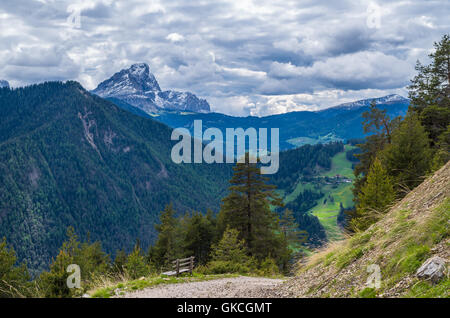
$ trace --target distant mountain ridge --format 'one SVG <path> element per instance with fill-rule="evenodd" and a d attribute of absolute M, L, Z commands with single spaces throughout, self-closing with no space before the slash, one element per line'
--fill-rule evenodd
<path fill-rule="evenodd" d="M 348 109 L 362 107 L 366 107 L 370 106 L 373 101 L 375 101 L 376 105 L 387 105 L 395 103 L 398 103 L 409 102 L 409 99 L 397 94 L 392 94 L 377 98 L 372 98 L 360 100 L 354 102 L 350 102 L 341 104 L 325 109 L 326 110 L 332 108 L 344 108 Z"/>
<path fill-rule="evenodd" d="M 181 92 L 170 90 L 162 91 L 155 77 L 150 71 L 149 66 L 145 63 L 132 64 L 129 69 L 123 69 L 119 72 L 115 73 L 112 77 L 100 83 L 97 88 L 91 92 L 104 98 L 116 98 L 140 109 L 148 113 L 158 112 L 162 110 L 168 110 L 191 111 L 201 113 L 205 113 L 210 112 L 210 104 L 205 100 L 199 98 L 191 92 Z"/>
<path fill-rule="evenodd" d="M 111 98 L 107 98 L 123 109 L 143 117 L 151 117 L 173 128 L 183 127 L 188 129 L 192 135 L 194 120 L 202 120 L 203 129 L 212 128 L 220 128 L 225 136 L 225 128 L 236 128 L 241 127 L 245 129 L 250 128 L 279 128 L 280 138 L 280 150 L 286 150 L 308 144 L 326 143 L 334 141 L 340 141 L 365 137 L 362 127 L 362 113 L 368 110 L 370 103 L 374 100 L 379 108 L 386 109 L 388 115 L 392 118 L 405 115 L 409 106 L 409 100 L 399 95 L 389 95 L 379 98 L 367 99 L 339 105 L 318 111 L 300 111 L 261 117 L 250 116 L 246 117 L 235 117 L 219 113 L 200 113 L 163 110 L 157 113 L 143 115 L 141 110 L 121 100 Z"/>

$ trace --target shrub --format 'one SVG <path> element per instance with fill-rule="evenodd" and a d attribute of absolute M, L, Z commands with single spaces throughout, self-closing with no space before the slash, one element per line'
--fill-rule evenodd
<path fill-rule="evenodd" d="M 9 249 L 6 243 L 6 239 L 0 242 L 0 298 L 5 297 L 10 297 L 27 296 L 27 287 L 29 284 L 29 276 L 27 268 L 25 264 L 19 265 L 21 266 L 16 266 L 16 255 L 13 248 Z"/>
<path fill-rule="evenodd" d="M 258 274 L 262 276 L 271 276 L 278 275 L 279 273 L 279 269 L 274 259 L 267 257 L 262 263 L 261 261 L 260 267 L 258 271 Z"/>
<path fill-rule="evenodd" d="M 135 279 L 140 278 L 140 277 L 149 275 L 150 271 L 150 267 L 146 264 L 144 257 L 141 254 L 140 248 L 139 247 L 135 247 L 132 253 L 128 256 L 127 261 L 125 265 L 125 269 L 127 273 L 131 279 Z"/>

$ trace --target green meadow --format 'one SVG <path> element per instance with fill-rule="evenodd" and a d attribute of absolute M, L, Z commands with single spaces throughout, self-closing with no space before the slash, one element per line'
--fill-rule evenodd
<path fill-rule="evenodd" d="M 352 183 L 326 182 L 324 177 L 332 178 L 338 175 L 345 178 L 353 180 L 354 178 L 352 167 L 352 163 L 346 159 L 346 152 L 356 147 L 345 145 L 345 150 L 332 158 L 332 166 L 330 170 L 324 171 L 317 176 L 319 181 L 309 182 L 299 182 L 296 187 L 292 192 L 285 196 L 284 201 L 286 203 L 290 202 L 296 198 L 301 192 L 307 189 L 317 191 L 321 191 L 324 195 L 309 212 L 316 216 L 324 227 L 326 231 L 328 239 L 332 241 L 343 239 L 343 234 L 337 223 L 337 219 L 340 209 L 340 202 L 346 208 L 353 206 Z"/>

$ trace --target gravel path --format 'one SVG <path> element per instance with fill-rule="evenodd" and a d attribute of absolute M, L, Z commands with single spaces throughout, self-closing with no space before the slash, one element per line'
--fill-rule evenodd
<path fill-rule="evenodd" d="M 244 277 L 240 277 L 219 279 L 207 281 L 183 283 L 159 285 L 158 286 L 126 294 L 119 297 L 130 298 L 216 298 L 232 298 L 234 297 L 243 298 L 247 297 L 252 298 L 260 298 L 273 297 L 274 291 L 285 281 L 281 279 L 274 279 L 255 277 Z"/>

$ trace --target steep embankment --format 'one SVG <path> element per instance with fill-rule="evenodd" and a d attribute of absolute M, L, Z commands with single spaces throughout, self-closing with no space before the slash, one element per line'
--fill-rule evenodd
<path fill-rule="evenodd" d="M 448 261 L 450 254 L 450 197 L 450 163 L 447 164 L 391 208 L 386 216 L 367 230 L 339 243 L 335 243 L 312 257 L 305 263 L 301 264 L 296 277 L 290 280 L 277 292 L 275 296 L 306 297 L 449 297 L 450 284 L 448 274 L 436 284 L 417 278 L 415 274 L 418 268 L 431 256 L 438 256 Z M 369 276 L 373 274 L 369 267 L 372 263 L 380 267 L 381 281 L 381 288 L 369 288 L 367 284 Z"/>

